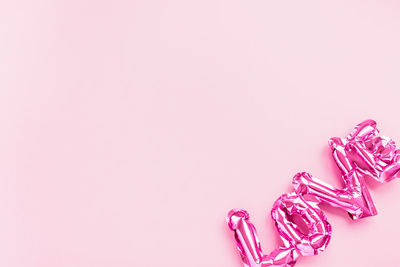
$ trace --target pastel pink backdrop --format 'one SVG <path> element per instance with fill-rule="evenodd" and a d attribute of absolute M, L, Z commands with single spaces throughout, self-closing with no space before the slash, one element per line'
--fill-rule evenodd
<path fill-rule="evenodd" d="M 226 212 L 235 207 L 248 209 L 258 231 L 264 250 L 269 253 L 277 244 L 277 236 L 269 214 L 273 201 L 291 189 L 291 178 L 298 171 L 307 171 L 336 186 L 340 186 L 337 170 L 330 155 L 327 140 L 333 136 L 344 136 L 359 122 L 368 118 L 377 120 L 380 131 L 400 142 L 400 3 L 396 1 L 333 1 L 214 0 L 192 1 L 183 0 L 153 1 L 28 1 L 17 0 L 0 2 L 0 266 L 9 267 L 173 266 L 177 267 L 242 266 L 232 235 L 225 223 Z M 378 216 L 353 223 L 345 213 L 332 209 L 324 209 L 333 228 L 332 240 L 324 254 L 308 258 L 301 258 L 296 266 L 320 267 L 355 266 L 365 267 L 400 266 L 398 249 L 400 236 L 400 180 L 384 185 L 369 181 L 371 193 L 378 210 Z"/>

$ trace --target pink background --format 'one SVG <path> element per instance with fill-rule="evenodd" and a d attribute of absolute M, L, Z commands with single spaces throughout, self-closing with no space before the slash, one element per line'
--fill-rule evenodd
<path fill-rule="evenodd" d="M 277 236 L 269 215 L 272 204 L 280 195 L 290 190 L 291 178 L 298 171 L 307 171 L 337 186 L 341 186 L 337 170 L 330 155 L 327 140 L 333 136 L 344 136 L 356 124 L 367 118 L 376 119 L 382 132 L 400 142 L 399 106 L 400 88 L 400 1 L 338 1 L 208 0 L 45 1 L 5 0 L 0 5 L 0 267 L 78 267 L 105 266 L 170 267 L 242 266 L 232 235 L 225 225 L 225 216 L 229 209 L 239 207 L 249 210 L 266 253 L 277 247 Z M 318 256 L 300 259 L 297 266 L 321 267 L 356 266 L 400 266 L 398 247 L 400 236 L 400 180 L 384 185 L 368 182 L 380 215 L 353 223 L 345 213 L 334 209 L 324 209 L 333 227 L 333 237 L 327 251 Z"/>

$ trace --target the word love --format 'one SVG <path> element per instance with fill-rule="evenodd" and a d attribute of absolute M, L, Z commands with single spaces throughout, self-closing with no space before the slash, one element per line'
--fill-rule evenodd
<path fill-rule="evenodd" d="M 346 211 L 354 221 L 365 217 L 374 216 L 377 212 L 365 182 L 366 177 L 370 177 L 382 183 L 400 177 L 400 150 L 396 149 L 395 143 L 389 138 L 380 135 L 376 127 L 376 122 L 372 120 L 366 120 L 355 127 L 346 138 L 330 138 L 329 143 L 336 163 L 341 172 L 345 185 L 343 189 L 336 188 L 304 172 L 295 174 L 292 182 L 295 191 L 283 195 L 274 203 L 271 213 L 283 245 L 267 255 L 262 252 L 255 228 L 249 219 L 249 215 L 245 210 L 235 209 L 230 211 L 228 215 L 228 226 L 234 232 L 236 243 L 241 255 L 244 265 L 248 267 L 255 267 L 278 266 L 287 267 L 294 266 L 300 255 L 305 256 L 315 255 L 325 250 L 331 238 L 331 227 L 326 217 L 318 205 L 323 202 Z"/>

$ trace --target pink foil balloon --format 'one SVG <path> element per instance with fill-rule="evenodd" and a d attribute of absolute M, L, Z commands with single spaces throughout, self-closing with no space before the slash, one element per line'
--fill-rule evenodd
<path fill-rule="evenodd" d="M 330 185 L 316 178 L 305 172 L 296 174 L 293 179 L 293 185 L 297 193 L 303 195 L 311 195 L 316 197 L 321 202 L 327 203 L 332 206 L 340 208 L 348 212 L 351 218 L 355 220 L 365 217 L 377 215 L 376 210 L 368 190 L 366 187 L 364 179 L 358 173 L 353 171 L 348 174 L 343 176 L 345 183 L 345 189 L 337 189 Z"/>
<path fill-rule="evenodd" d="M 365 178 L 370 177 L 380 182 L 387 182 L 400 176 L 400 150 L 396 149 L 395 143 L 390 138 L 379 135 L 376 126 L 376 122 L 372 120 L 366 120 L 355 127 L 346 138 L 331 138 L 329 142 L 333 157 L 342 174 L 345 185 L 344 189 L 338 189 L 304 172 L 296 174 L 293 179 L 294 192 L 283 195 L 274 203 L 271 214 L 284 246 L 275 249 L 270 255 L 263 255 L 254 225 L 250 222 L 248 213 L 243 210 L 232 210 L 228 215 L 228 225 L 235 234 L 236 242 L 244 264 L 249 267 L 257 267 L 276 266 L 289 267 L 294 266 L 300 255 L 306 256 L 315 255 L 326 249 L 331 237 L 331 227 L 322 211 L 318 207 L 319 203 L 323 202 L 342 209 L 348 212 L 352 219 L 356 220 L 362 218 L 376 215 L 377 212 L 365 183 Z"/>
<path fill-rule="evenodd" d="M 320 201 L 345 210 L 349 213 L 350 217 L 355 220 L 362 218 L 376 215 L 377 212 L 365 182 L 365 177 L 371 177 L 380 182 L 386 182 L 398 177 L 400 168 L 399 159 L 399 152 L 394 143 L 390 138 L 379 136 L 376 127 L 376 122 L 372 120 L 366 120 L 355 127 L 345 139 L 339 138 L 334 138 L 330 139 L 329 143 L 332 149 L 333 156 L 342 174 L 345 185 L 345 189 L 337 189 L 328 184 L 321 181 L 304 172 L 296 174 L 293 179 L 293 185 L 297 193 L 304 195 L 308 194 L 317 197 Z"/>
<path fill-rule="evenodd" d="M 278 231 L 286 247 L 294 246 L 302 256 L 309 256 L 316 255 L 326 249 L 331 237 L 331 227 L 322 211 L 318 206 L 319 200 L 316 199 L 309 196 L 303 197 L 293 192 L 291 193 L 282 195 L 274 204 L 271 213 Z M 301 229 L 298 224 L 299 218 L 304 223 L 307 229 Z"/>
<path fill-rule="evenodd" d="M 290 193 L 281 196 L 274 204 L 271 214 L 284 245 L 276 249 L 269 255 L 264 255 L 261 248 L 254 225 L 249 220 L 249 216 L 247 212 L 243 210 L 232 210 L 228 215 L 228 224 L 231 230 L 235 232 L 235 238 L 245 266 L 254 267 L 279 266 L 286 267 L 293 266 L 300 255 L 308 256 L 315 255 L 324 250 L 330 241 L 331 233 L 331 227 L 322 211 L 317 207 L 318 201 L 310 200 L 307 201 L 302 197 L 294 193 Z M 307 229 L 301 229 L 295 218 L 296 217 L 305 223 Z"/>
<path fill-rule="evenodd" d="M 361 172 L 367 177 L 371 177 L 380 182 L 387 182 L 392 180 L 392 179 L 400 177 L 400 150 L 396 149 L 396 146 L 394 142 L 391 138 L 379 135 L 379 131 L 376 127 L 376 122 L 372 120 L 366 120 L 355 127 L 355 129 L 350 133 L 346 139 L 340 139 L 340 143 L 344 145 L 349 159 L 357 168 Z M 335 146 L 339 138 L 330 140 L 331 146 Z"/>

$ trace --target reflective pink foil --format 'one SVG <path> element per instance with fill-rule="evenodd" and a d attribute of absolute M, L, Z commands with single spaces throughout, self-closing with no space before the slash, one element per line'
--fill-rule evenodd
<path fill-rule="evenodd" d="M 307 202 L 303 197 L 293 192 L 291 193 L 282 195 L 274 204 L 270 214 L 275 221 L 275 224 L 280 235 L 286 247 L 295 247 L 302 256 L 310 256 L 315 255 L 325 250 L 331 238 L 331 227 L 322 211 L 318 206 L 319 201 L 308 196 Z M 303 229 L 297 224 L 300 219 L 308 229 Z"/>
<path fill-rule="evenodd" d="M 347 211 L 352 219 L 356 220 L 362 218 L 376 215 L 377 212 L 365 183 L 365 178 L 371 177 L 380 182 L 387 182 L 395 178 L 399 177 L 399 153 L 393 141 L 389 138 L 378 135 L 379 131 L 376 127 L 376 122 L 372 120 L 366 120 L 355 127 L 345 139 L 335 137 L 330 139 L 329 143 L 332 149 L 333 156 L 342 174 L 345 185 L 345 189 L 337 189 L 330 185 L 321 181 L 307 173 L 299 173 L 294 176 L 293 183 L 296 193 L 304 195 L 308 194 L 314 196 L 320 200 L 333 206 L 338 207 Z"/>
<path fill-rule="evenodd" d="M 331 227 L 322 211 L 318 207 L 319 203 L 324 202 L 347 211 L 353 220 L 376 215 L 377 212 L 365 183 L 365 178 L 370 177 L 380 182 L 387 182 L 400 176 L 400 150 L 396 149 L 395 143 L 388 137 L 380 136 L 376 126 L 376 122 L 372 120 L 366 120 L 355 127 L 346 138 L 331 138 L 329 142 L 334 160 L 341 171 L 345 185 L 345 189 L 338 189 L 304 172 L 296 174 L 293 179 L 294 192 L 282 195 L 274 204 L 271 213 L 280 237 L 283 242 L 283 246 L 276 249 L 269 255 L 263 255 L 254 225 L 249 220 L 247 211 L 235 209 L 228 214 L 228 225 L 235 234 L 236 242 L 245 266 L 252 267 L 278 266 L 287 267 L 295 265 L 299 255 L 308 256 L 317 254 L 326 249 L 331 237 Z"/>
<path fill-rule="evenodd" d="M 345 189 L 337 189 L 330 185 L 316 178 L 305 172 L 296 174 L 293 179 L 293 183 L 296 193 L 303 195 L 311 195 L 317 198 L 321 202 L 327 203 L 334 207 L 337 207 L 347 211 L 352 219 L 356 220 L 365 217 L 377 215 L 377 212 L 363 178 L 358 172 L 353 171 L 343 176 L 345 183 Z"/>
<path fill-rule="evenodd" d="M 315 255 L 324 250 L 330 241 L 331 233 L 331 227 L 322 211 L 318 207 L 316 202 L 312 200 L 308 201 L 294 193 L 290 193 L 281 196 L 274 204 L 271 214 L 284 245 L 276 249 L 269 255 L 264 255 L 261 248 L 254 225 L 249 220 L 249 216 L 247 212 L 243 210 L 232 210 L 228 215 L 228 224 L 231 230 L 235 232 L 235 238 L 245 266 L 254 267 L 263 266 L 280 266 L 285 267 L 294 266 L 299 255 L 308 256 Z M 307 229 L 302 229 L 297 224 L 298 220 L 302 220 L 305 224 Z"/>
<path fill-rule="evenodd" d="M 349 160 L 356 167 L 358 171 L 362 173 L 367 177 L 371 177 L 380 182 L 387 182 L 392 180 L 392 179 L 400 177 L 400 150 L 395 148 L 397 147 L 391 138 L 378 135 L 379 131 L 376 127 L 376 122 L 372 120 L 366 120 L 355 127 L 353 131 L 344 139 L 334 138 L 330 140 L 331 147 L 336 145 L 338 143 L 344 146 Z"/>

